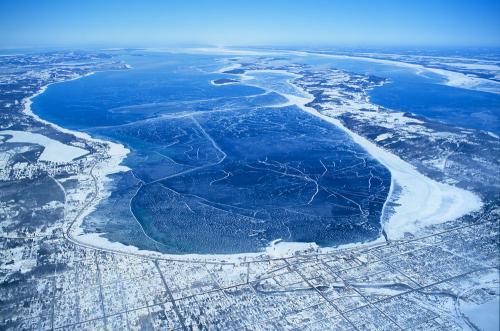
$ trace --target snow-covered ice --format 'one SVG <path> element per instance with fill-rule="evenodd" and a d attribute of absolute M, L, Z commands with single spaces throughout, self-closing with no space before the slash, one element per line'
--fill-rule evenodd
<path fill-rule="evenodd" d="M 5 130 L 0 132 L 0 135 L 6 135 L 13 136 L 6 141 L 10 142 L 38 144 L 45 148 L 39 158 L 40 161 L 48 161 L 60 163 L 66 163 L 89 153 L 87 150 L 62 143 L 56 140 L 47 137 L 43 135 L 26 131 Z"/>

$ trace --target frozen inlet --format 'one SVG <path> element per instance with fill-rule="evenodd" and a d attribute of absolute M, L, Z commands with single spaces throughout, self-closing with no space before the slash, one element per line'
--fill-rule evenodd
<path fill-rule="evenodd" d="M 25 143 L 41 145 L 45 148 L 39 157 L 39 161 L 47 161 L 59 163 L 67 163 L 77 158 L 89 153 L 87 150 L 62 143 L 58 141 L 40 134 L 23 131 L 5 130 L 0 132 L 0 136 L 10 136 L 7 140 L 7 142 L 14 143 Z"/>

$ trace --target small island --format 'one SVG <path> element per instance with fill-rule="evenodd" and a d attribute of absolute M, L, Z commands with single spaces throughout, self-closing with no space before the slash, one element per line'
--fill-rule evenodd
<path fill-rule="evenodd" d="M 217 79 L 212 81 L 213 84 L 216 85 L 224 85 L 238 83 L 239 81 L 239 80 L 224 78 L 220 78 L 222 79 Z"/>
<path fill-rule="evenodd" d="M 232 69 L 224 71 L 223 73 L 228 74 L 232 74 L 237 75 L 246 73 L 245 72 L 245 70 L 240 68 L 234 68 L 236 69 Z"/>

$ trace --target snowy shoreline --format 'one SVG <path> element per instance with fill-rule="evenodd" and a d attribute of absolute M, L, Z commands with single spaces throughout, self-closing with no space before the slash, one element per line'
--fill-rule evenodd
<path fill-rule="evenodd" d="M 384 64 L 407 68 L 415 70 L 418 75 L 424 72 L 428 72 L 436 74 L 446 79 L 445 85 L 460 88 L 485 92 L 489 93 L 500 94 L 500 83 L 488 79 L 476 77 L 472 77 L 459 72 L 444 69 L 428 67 L 423 65 L 394 60 L 382 59 L 365 56 L 344 55 L 309 52 L 304 52 L 292 51 L 291 54 L 302 56 L 314 56 L 330 58 L 334 59 L 355 60 Z M 490 88 L 483 86 L 487 84 L 492 84 L 496 85 L 496 88 Z"/>
<path fill-rule="evenodd" d="M 95 138 L 84 132 L 67 129 L 56 124 L 43 119 L 31 111 L 31 106 L 33 102 L 33 99 L 45 92 L 49 86 L 56 84 L 65 83 L 71 81 L 80 79 L 95 74 L 95 72 L 90 72 L 90 73 L 70 79 L 52 83 L 42 86 L 37 92 L 31 96 L 23 99 L 23 112 L 37 121 L 50 126 L 56 130 L 76 137 L 85 140 L 105 144 L 109 146 L 108 154 L 114 162 L 110 162 L 109 167 L 103 171 L 103 173 L 110 174 L 130 170 L 128 167 L 120 165 L 123 159 L 127 156 L 130 151 L 123 145 L 111 141 Z"/>
<path fill-rule="evenodd" d="M 440 183 L 418 172 L 414 166 L 406 162 L 399 157 L 384 149 L 344 126 L 338 119 L 325 115 L 306 105 L 315 99 L 306 91 L 288 81 L 286 82 L 308 97 L 285 94 L 275 90 L 289 101 L 285 105 L 295 105 L 304 111 L 334 125 L 350 136 L 352 140 L 363 148 L 375 159 L 387 168 L 391 174 L 391 187 L 383 209 L 382 226 L 390 239 L 400 239 L 404 237 L 405 232 L 413 232 L 427 226 L 453 220 L 480 209 L 483 205 L 481 199 L 474 193 L 448 184 Z M 288 75 L 294 77 L 302 77 L 298 74 L 281 70 L 247 70 L 241 79 L 245 83 L 252 79 L 252 72 L 271 72 Z M 390 215 L 386 212 L 388 201 L 398 204 L 394 208 L 394 212 Z M 402 192 L 395 196 L 394 191 L 395 182 L 401 187 Z M 364 244 L 362 242 L 338 246 L 338 249 Z M 266 89 L 256 83 L 254 86 Z M 378 242 L 383 238 L 379 238 L 374 241 Z"/>
<path fill-rule="evenodd" d="M 74 78 L 48 84 L 44 85 L 35 93 L 29 97 L 23 99 L 23 112 L 37 121 L 51 127 L 60 132 L 68 134 L 87 141 L 100 143 L 109 146 L 109 150 L 107 152 L 109 157 L 106 162 L 100 162 L 97 166 L 92 168 L 91 172 L 99 184 L 98 195 L 93 202 L 92 206 L 90 206 L 74 220 L 72 220 L 65 232 L 69 240 L 74 241 L 73 230 L 77 236 L 81 232 L 80 225 L 84 218 L 93 211 L 100 201 L 111 194 L 106 188 L 106 184 L 109 180 L 108 176 L 115 173 L 129 171 L 129 168 L 120 164 L 130 152 L 124 145 L 92 137 L 86 133 L 80 131 L 76 131 L 64 128 L 56 124 L 43 119 L 33 112 L 31 108 L 33 99 L 45 92 L 50 85 L 68 82 L 86 77 L 95 74 L 95 72 L 91 72 Z"/>
<path fill-rule="evenodd" d="M 298 101 L 298 106 L 305 111 L 335 125 L 346 133 L 357 143 L 391 172 L 391 187 L 387 201 L 394 198 L 393 193 L 394 181 L 402 188 L 401 194 L 394 199 L 398 206 L 394 207 L 394 212 L 383 225 L 385 231 L 390 239 L 400 239 L 404 237 L 405 232 L 413 232 L 427 226 L 453 220 L 480 209 L 482 205 L 480 198 L 474 193 L 448 184 L 440 183 L 427 177 L 416 170 L 414 166 L 406 162 L 399 157 L 376 145 L 367 139 L 348 129 L 338 120 L 322 114 L 311 108 L 305 106 L 310 100 Z M 385 206 L 382 214 L 386 214 Z"/>
<path fill-rule="evenodd" d="M 300 56 L 311 56 L 329 58 L 343 60 L 356 60 L 383 64 L 401 67 L 415 70 L 416 74 L 421 74 L 425 72 L 436 74 L 445 79 L 444 85 L 460 88 L 485 92 L 489 93 L 500 94 L 500 83 L 493 80 L 478 77 L 474 77 L 455 71 L 444 69 L 428 67 L 423 65 L 388 59 L 384 59 L 365 56 L 320 53 L 312 51 L 276 50 L 245 50 L 225 48 L 185 48 L 181 49 L 163 49 L 163 51 L 178 53 L 182 52 L 191 53 L 218 54 L 240 56 L 246 55 L 247 56 L 267 55 L 271 56 L 275 55 L 284 54 Z M 236 69 L 230 66 L 217 71 L 220 73 L 226 70 Z"/>
<path fill-rule="evenodd" d="M 310 95 L 299 87 L 291 85 L 309 97 L 302 97 L 280 93 L 288 100 L 287 105 L 295 105 L 303 110 L 332 124 L 345 132 L 358 144 L 377 160 L 389 169 L 391 173 L 391 187 L 389 195 L 393 195 L 394 179 L 403 189 L 403 193 L 395 199 L 401 206 L 394 207 L 395 211 L 383 225 L 390 239 L 399 238 L 407 231 L 413 231 L 427 225 L 440 223 L 457 218 L 480 208 L 482 204 L 478 197 L 473 193 L 445 184 L 439 183 L 419 173 L 414 167 L 403 160 L 343 126 L 337 119 L 324 115 L 305 105 L 312 100 Z M 320 247 L 314 243 L 282 242 L 275 240 L 261 252 L 230 254 L 170 254 L 147 250 L 117 242 L 113 242 L 104 237 L 106 233 L 94 233 L 84 234 L 80 226 L 84 218 L 93 211 L 101 200 L 109 196 L 110 192 L 105 189 L 109 174 L 130 170 L 120 164 L 129 152 L 123 145 L 94 138 L 85 133 L 69 130 L 44 120 L 34 114 L 31 110 L 32 99 L 44 92 L 51 83 L 40 89 L 37 93 L 23 101 L 25 113 L 39 121 L 49 125 L 62 132 L 87 140 L 108 144 L 112 158 L 104 164 L 100 163 L 93 169 L 93 173 L 99 186 L 98 196 L 70 225 L 67 232 L 68 240 L 80 245 L 104 251 L 154 258 L 161 258 L 188 261 L 238 261 L 256 258 L 280 258 L 290 256 L 298 252 L 313 251 L 324 254 L 354 248 L 360 248 L 383 243 L 383 236 L 369 242 L 360 242 L 342 245 L 335 247 Z M 281 70 L 265 70 L 271 72 L 291 75 L 296 77 L 297 74 Z M 248 72 L 241 76 L 244 84 L 251 78 Z M 228 69 L 224 68 L 219 71 Z"/>
<path fill-rule="evenodd" d="M 91 173 L 98 185 L 97 195 L 91 203 L 81 210 L 75 219 L 70 220 L 64 234 L 67 240 L 81 246 L 93 249 L 127 255 L 132 255 L 149 258 L 157 258 L 197 262 L 205 261 L 234 262 L 253 258 L 257 259 L 265 256 L 269 258 L 288 256 L 300 251 L 318 249 L 317 245 L 313 243 L 285 243 L 278 240 L 274 241 L 262 252 L 228 254 L 171 254 L 148 250 L 144 250 L 132 245 L 127 245 L 120 242 L 113 242 L 105 237 L 106 233 L 83 233 L 81 226 L 84 218 L 94 211 L 100 201 L 107 198 L 111 193 L 105 186 L 111 180 L 108 176 L 115 173 L 129 171 L 129 168 L 120 164 L 130 151 L 123 145 L 109 141 L 95 138 L 84 132 L 71 130 L 45 120 L 34 113 L 31 108 L 33 99 L 45 92 L 50 85 L 72 81 L 89 76 L 96 72 L 90 73 L 74 78 L 48 84 L 43 86 L 35 93 L 29 97 L 23 99 L 23 112 L 37 121 L 52 127 L 56 130 L 76 137 L 81 139 L 105 144 L 109 146 L 108 153 L 110 157 L 106 162 L 99 162 L 91 169 Z M 142 230 L 142 225 L 138 223 Z M 146 237 L 150 238 L 145 232 Z"/>

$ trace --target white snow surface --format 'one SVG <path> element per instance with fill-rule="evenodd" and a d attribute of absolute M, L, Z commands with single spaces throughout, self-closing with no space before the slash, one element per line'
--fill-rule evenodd
<path fill-rule="evenodd" d="M 382 141 L 388 139 L 392 137 L 392 134 L 390 133 L 385 133 L 378 135 L 374 140 L 377 142 Z"/>
<path fill-rule="evenodd" d="M 28 143 L 37 144 L 45 147 L 39 158 L 40 161 L 49 161 L 59 163 L 67 163 L 79 157 L 89 153 L 87 150 L 62 143 L 56 140 L 52 139 L 40 134 L 24 131 L 5 130 L 0 132 L 0 135 L 11 135 L 12 137 L 7 140 L 7 142 Z"/>

